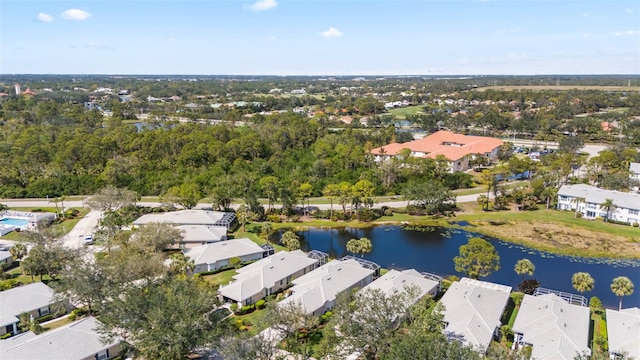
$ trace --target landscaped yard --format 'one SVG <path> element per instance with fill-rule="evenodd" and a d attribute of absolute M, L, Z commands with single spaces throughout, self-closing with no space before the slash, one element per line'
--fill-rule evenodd
<path fill-rule="evenodd" d="M 208 282 L 216 288 L 217 288 L 221 285 L 225 285 L 229 283 L 237 273 L 235 269 L 231 269 L 214 274 L 201 276 L 201 278 Z"/>

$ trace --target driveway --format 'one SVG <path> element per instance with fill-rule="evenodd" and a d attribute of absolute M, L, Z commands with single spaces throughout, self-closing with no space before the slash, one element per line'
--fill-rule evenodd
<path fill-rule="evenodd" d="M 73 249 L 80 249 L 84 247 L 84 235 L 93 235 L 96 227 L 102 215 L 101 211 L 92 210 L 81 219 L 78 222 L 70 232 L 62 238 L 64 246 Z"/>

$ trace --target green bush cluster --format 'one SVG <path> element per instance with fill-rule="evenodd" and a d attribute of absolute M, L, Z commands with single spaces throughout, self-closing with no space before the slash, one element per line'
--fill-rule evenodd
<path fill-rule="evenodd" d="M 40 317 L 37 319 L 36 320 L 37 323 L 41 323 L 52 320 L 54 317 L 54 315 L 53 314 L 50 314 Z"/>
<path fill-rule="evenodd" d="M 267 221 L 270 222 L 277 223 L 281 223 L 282 221 L 282 220 L 279 215 L 268 215 L 267 217 Z"/>
<path fill-rule="evenodd" d="M 257 310 L 264 309 L 266 306 L 266 301 L 263 299 L 256 302 L 255 306 Z"/>
<path fill-rule="evenodd" d="M 1 281 L 0 282 L 0 291 L 2 291 L 10 289 L 21 285 L 21 282 L 15 279 L 9 279 Z"/>
<path fill-rule="evenodd" d="M 320 319 L 320 323 L 323 324 L 329 321 L 331 317 L 334 314 L 330 311 L 328 311 L 321 315 Z"/>
<path fill-rule="evenodd" d="M 0 336 L 0 340 L 3 340 L 8 338 L 12 336 L 12 334 L 11 333 L 7 333 L 5 334 L 4 334 Z"/>

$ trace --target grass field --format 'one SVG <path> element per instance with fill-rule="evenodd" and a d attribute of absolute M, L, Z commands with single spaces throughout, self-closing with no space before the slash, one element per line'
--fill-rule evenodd
<path fill-rule="evenodd" d="M 423 113 L 423 111 L 424 105 L 419 105 L 415 106 L 411 106 L 400 108 L 389 109 L 388 112 L 396 117 L 396 118 L 401 119 L 406 119 L 407 114 L 408 115 L 413 115 L 419 113 Z"/>
<path fill-rule="evenodd" d="M 542 91 L 555 90 L 559 91 L 578 90 L 590 90 L 613 91 L 640 91 L 640 86 L 633 86 L 629 87 L 625 86 L 596 86 L 574 85 L 562 85 L 558 86 L 554 85 L 516 85 L 514 86 L 496 86 L 480 87 L 474 90 L 479 91 L 493 90 L 504 91 L 524 90 L 522 91 Z"/>

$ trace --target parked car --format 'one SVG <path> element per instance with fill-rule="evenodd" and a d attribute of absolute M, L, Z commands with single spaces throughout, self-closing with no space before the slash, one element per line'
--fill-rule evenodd
<path fill-rule="evenodd" d="M 84 238 L 84 243 L 85 245 L 89 245 L 94 243 L 94 240 L 92 235 L 85 235 Z"/>

